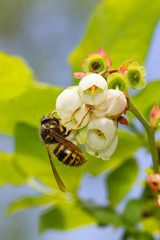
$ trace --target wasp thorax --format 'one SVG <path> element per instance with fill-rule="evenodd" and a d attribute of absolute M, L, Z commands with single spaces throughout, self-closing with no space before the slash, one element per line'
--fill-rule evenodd
<path fill-rule="evenodd" d="M 46 144 L 52 144 L 57 143 L 56 139 L 51 135 L 52 131 L 56 132 L 56 133 L 60 134 L 61 130 L 60 128 L 59 119 L 54 117 L 50 115 L 46 115 L 48 116 L 43 117 L 41 120 L 40 134 L 42 141 Z"/>

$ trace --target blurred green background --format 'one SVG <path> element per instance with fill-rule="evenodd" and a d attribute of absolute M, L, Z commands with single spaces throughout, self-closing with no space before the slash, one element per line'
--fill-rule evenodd
<path fill-rule="evenodd" d="M 67 60 L 70 53 L 78 43 L 84 33 L 89 16 L 96 4 L 100 0 L 83 0 L 79 1 L 71 0 L 27 0 L 0 0 L 0 8 L 1 12 L 0 17 L 0 48 L 2 52 L 12 55 L 22 56 L 34 71 L 36 79 L 40 81 L 63 86 L 68 86 L 71 84 L 72 76 Z M 6 215 L 6 210 L 8 205 L 12 200 L 27 194 L 29 195 L 37 193 L 28 187 L 23 187 L 19 188 L 8 186 L 0 189 L 0 240 L 10 240 L 14 239 L 21 240 L 27 240 L 32 239 L 36 240 L 40 239 L 47 240 L 52 238 L 57 239 L 68 239 L 80 237 L 81 230 L 76 230 L 72 232 L 61 233 L 58 231 L 51 231 L 39 236 L 38 233 L 38 226 L 40 210 L 35 209 L 18 212 L 11 216 Z M 11 152 L 14 152 L 14 142 L 12 137 L 1 134 L 0 137 L 0 150 Z M 87 226 L 83 233 L 89 232 Z M 93 230 L 91 226 L 90 235 Z"/>
<path fill-rule="evenodd" d="M 71 0 L 31 0 L 26 1 L 24 0 L 0 0 L 0 7 L 1 11 L 0 18 L 0 47 L 1 51 L 11 55 L 15 55 L 22 56 L 28 63 L 30 67 L 34 70 L 35 78 L 42 82 L 45 82 L 56 85 L 67 86 L 71 85 L 72 77 L 72 72 L 67 61 L 69 55 L 83 37 L 87 29 L 89 17 L 94 8 L 102 1 L 96 0 L 79 1 Z M 27 194 L 32 195 L 37 193 L 25 185 L 19 188 L 8 186 L 0 189 L 0 209 L 1 213 L 0 220 L 0 240 L 10 240 L 14 239 L 21 240 L 27 240 L 31 239 L 38 240 L 61 239 L 65 240 L 74 238 L 79 239 L 85 238 L 93 240 L 99 238 L 116 240 L 124 233 L 120 227 L 117 231 L 111 227 L 105 228 L 94 226 L 87 226 L 80 229 L 65 232 L 55 231 L 48 231 L 38 236 L 39 209 L 34 209 L 18 212 L 10 216 L 6 215 L 5 210 L 12 200 Z M 115 38 L 112 32 L 112 25 L 107 27 L 111 30 L 102 41 L 98 34 L 92 36 L 92 32 L 97 31 L 92 23 L 91 30 L 86 34 L 91 41 L 82 42 L 79 49 L 75 51 L 70 59 L 75 70 L 81 70 L 77 67 L 81 61 L 81 57 L 86 56 L 86 51 L 97 51 L 100 44 L 104 45 L 113 38 L 113 39 L 121 39 L 121 31 L 125 35 L 126 29 L 131 26 L 130 38 L 133 38 L 132 44 L 134 45 L 134 37 L 139 36 L 140 32 L 132 31 L 132 24 L 137 21 L 141 24 L 141 18 L 137 20 L 136 13 L 133 22 L 124 23 L 119 20 L 121 24 L 118 33 Z M 148 53 L 145 59 L 145 65 L 147 69 L 147 79 L 152 80 L 160 78 L 159 67 L 160 43 L 160 27 L 157 25 L 150 45 L 149 52 L 145 44 L 144 53 Z M 93 199 L 100 204 L 104 204 L 106 199 L 106 193 L 104 187 L 104 180 L 105 176 L 103 175 L 94 178 L 88 175 L 84 177 L 79 193 L 84 199 Z M 151 163 L 151 159 L 147 154 L 145 150 L 141 149 L 136 156 L 140 166 L 140 174 L 130 194 L 119 207 L 120 211 L 123 207 L 125 202 L 132 197 L 138 197 L 142 189 L 139 183 L 146 177 L 144 167 L 150 167 Z M 12 136 L 0 134 L 0 150 L 14 152 L 14 142 Z M 117 47 L 115 40 L 106 53 L 110 54 L 115 63 L 123 60 L 123 49 Z M 146 24 L 156 20 L 149 17 L 150 7 L 142 5 L 140 11 L 143 11 L 143 6 L 148 14 L 148 21 Z M 145 56 L 138 54 L 139 50 L 137 47 L 136 55 L 139 61 L 143 62 Z M 106 26 L 99 26 L 101 34 L 104 31 Z M 132 48 L 130 39 L 126 44 Z M 145 34 L 143 39 L 151 40 Z M 143 41 L 138 47 L 143 49 Z M 113 32 L 115 23 L 113 20 Z M 98 20 L 101 21 L 100 13 Z M 142 26 L 139 25 L 138 30 Z"/>

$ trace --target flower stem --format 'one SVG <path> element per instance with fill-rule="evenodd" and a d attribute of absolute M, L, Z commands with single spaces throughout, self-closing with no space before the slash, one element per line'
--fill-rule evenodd
<path fill-rule="evenodd" d="M 134 104 L 131 99 L 130 97 L 128 100 L 129 105 L 129 109 L 128 110 L 132 112 L 142 124 L 146 130 L 150 147 L 152 158 L 153 162 L 154 170 L 155 173 L 159 173 L 159 160 L 158 151 L 156 146 L 155 137 L 154 135 L 155 131 L 150 125 L 149 123 L 145 118 L 140 112 Z"/>

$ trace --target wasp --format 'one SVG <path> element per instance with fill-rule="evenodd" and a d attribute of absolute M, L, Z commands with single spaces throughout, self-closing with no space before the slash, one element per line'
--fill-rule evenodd
<path fill-rule="evenodd" d="M 66 188 L 55 167 L 50 150 L 49 145 L 53 145 L 54 146 L 53 151 L 53 153 L 60 162 L 69 166 L 79 166 L 86 162 L 87 162 L 80 148 L 78 147 L 70 141 L 65 138 L 70 134 L 72 130 L 67 131 L 67 130 L 60 122 L 60 118 L 53 116 L 53 112 L 43 117 L 41 120 L 40 135 L 42 140 L 46 146 L 50 161 L 53 173 L 57 183 L 61 191 L 65 192 Z"/>

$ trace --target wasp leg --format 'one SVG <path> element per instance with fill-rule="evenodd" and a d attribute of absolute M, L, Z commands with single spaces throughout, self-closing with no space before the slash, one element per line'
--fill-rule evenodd
<path fill-rule="evenodd" d="M 71 122 L 73 120 L 74 116 L 81 108 L 82 107 L 80 107 L 76 109 L 72 115 L 70 119 L 69 119 L 64 123 L 60 126 L 62 127 L 69 122 Z"/>
<path fill-rule="evenodd" d="M 96 114 L 93 114 L 89 120 L 89 123 L 96 118 Z"/>
<path fill-rule="evenodd" d="M 66 126 L 65 128 L 62 124 L 61 128 L 62 126 L 63 130 L 61 133 L 62 135 L 65 134 L 66 131 Z M 66 135 L 63 136 L 65 137 Z"/>
<path fill-rule="evenodd" d="M 90 108 L 83 117 L 79 124 L 78 124 L 73 128 L 72 128 L 68 131 L 67 135 L 69 135 L 71 131 L 75 130 L 80 127 L 82 123 L 86 117 L 90 112 L 92 109 L 93 108 Z"/>

